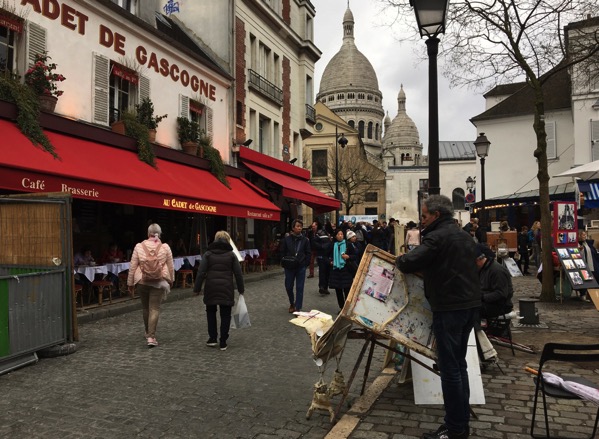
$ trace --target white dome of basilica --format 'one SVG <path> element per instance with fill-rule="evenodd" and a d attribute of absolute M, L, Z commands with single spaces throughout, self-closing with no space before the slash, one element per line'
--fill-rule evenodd
<path fill-rule="evenodd" d="M 418 129 L 413 121 L 408 115 L 406 111 L 406 96 L 402 85 L 397 99 L 398 103 L 398 113 L 392 121 L 389 126 L 385 123 L 386 129 L 383 141 L 383 145 L 388 148 L 393 144 L 393 147 L 408 148 L 422 148 L 420 142 Z"/>
<path fill-rule="evenodd" d="M 331 110 L 346 121 L 351 126 L 358 130 L 366 146 L 380 149 L 382 137 L 382 120 L 384 116 L 382 105 L 382 94 L 379 89 L 377 76 L 372 65 L 365 55 L 358 50 L 354 38 L 354 18 L 349 5 L 343 17 L 343 40 L 341 48 L 331 59 L 325 68 L 320 83 L 320 88 L 315 100 L 323 103 Z"/>

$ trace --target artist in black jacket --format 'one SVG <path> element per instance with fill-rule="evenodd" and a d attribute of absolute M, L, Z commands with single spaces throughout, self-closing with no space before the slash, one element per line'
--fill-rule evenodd
<path fill-rule="evenodd" d="M 424 227 L 421 244 L 408 253 L 399 256 L 396 260 L 397 267 L 404 273 L 422 272 L 424 279 L 425 294 L 433 312 L 433 331 L 436 339 L 437 363 L 440 372 L 445 410 L 445 421 L 436 432 L 424 434 L 424 439 L 464 439 L 469 437 L 469 422 L 470 414 L 469 397 L 470 393 L 466 359 L 469 336 L 474 326 L 478 322 L 481 301 L 479 280 L 475 260 L 478 255 L 475 242 L 470 235 L 454 224 L 452 200 L 442 195 L 431 195 L 422 203 L 422 223 Z"/>
<path fill-rule="evenodd" d="M 511 275 L 505 266 L 498 263 L 494 258 L 494 254 L 490 248 L 482 244 L 477 244 L 478 254 L 476 262 L 479 269 L 479 275 L 482 297 L 481 318 L 490 318 L 509 313 L 513 310 L 513 305 L 511 300 L 513 296 L 513 289 Z"/>

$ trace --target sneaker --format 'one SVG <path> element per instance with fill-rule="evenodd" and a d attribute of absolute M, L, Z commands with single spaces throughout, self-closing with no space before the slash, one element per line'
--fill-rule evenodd
<path fill-rule="evenodd" d="M 147 340 L 147 346 L 150 348 L 157 346 L 158 346 L 158 342 L 157 342 L 156 338 L 152 337 L 148 337 Z"/>
<path fill-rule="evenodd" d="M 206 346 L 211 347 L 216 347 L 217 345 L 218 344 L 216 339 L 208 339 L 207 343 L 206 341 Z"/>
<path fill-rule="evenodd" d="M 425 433 L 422 437 L 422 439 L 467 439 L 469 436 L 469 428 L 468 428 L 462 432 L 458 433 L 450 432 L 445 424 L 443 424 L 438 428 L 436 432 L 430 433 Z"/>
<path fill-rule="evenodd" d="M 289 306 L 288 312 L 291 313 L 295 312 L 296 311 L 295 307 L 296 306 L 292 304 L 292 305 Z"/>
<path fill-rule="evenodd" d="M 227 350 L 227 346 L 226 342 L 221 342 L 220 345 L 220 349 L 221 351 L 225 351 Z"/>

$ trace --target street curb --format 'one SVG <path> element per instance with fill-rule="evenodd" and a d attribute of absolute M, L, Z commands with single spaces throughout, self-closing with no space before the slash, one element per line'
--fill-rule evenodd
<path fill-rule="evenodd" d="M 77 309 L 77 324 L 83 324 L 93 322 L 102 319 L 117 316 L 142 309 L 141 300 L 129 300 L 129 301 L 107 305 L 101 307 L 88 309 Z M 271 266 L 267 271 L 256 273 L 251 273 L 244 276 L 244 284 L 257 282 L 277 276 L 281 276 L 285 273 L 276 266 Z M 195 294 L 191 288 L 186 289 L 175 289 L 170 292 L 164 302 L 168 303 L 193 297 Z"/>
<path fill-rule="evenodd" d="M 396 375 L 397 373 L 393 367 L 386 367 L 366 390 L 365 393 L 355 400 L 349 411 L 338 421 L 325 437 L 325 439 L 345 439 L 349 437 L 354 430 L 359 424 L 362 418 L 366 416 L 374 404 Z"/>

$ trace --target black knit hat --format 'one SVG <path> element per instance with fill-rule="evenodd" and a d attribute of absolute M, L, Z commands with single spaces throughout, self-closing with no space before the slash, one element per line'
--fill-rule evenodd
<path fill-rule="evenodd" d="M 477 246 L 477 258 L 483 256 L 487 258 L 488 259 L 494 259 L 495 257 L 495 253 L 485 244 L 478 243 Z"/>

